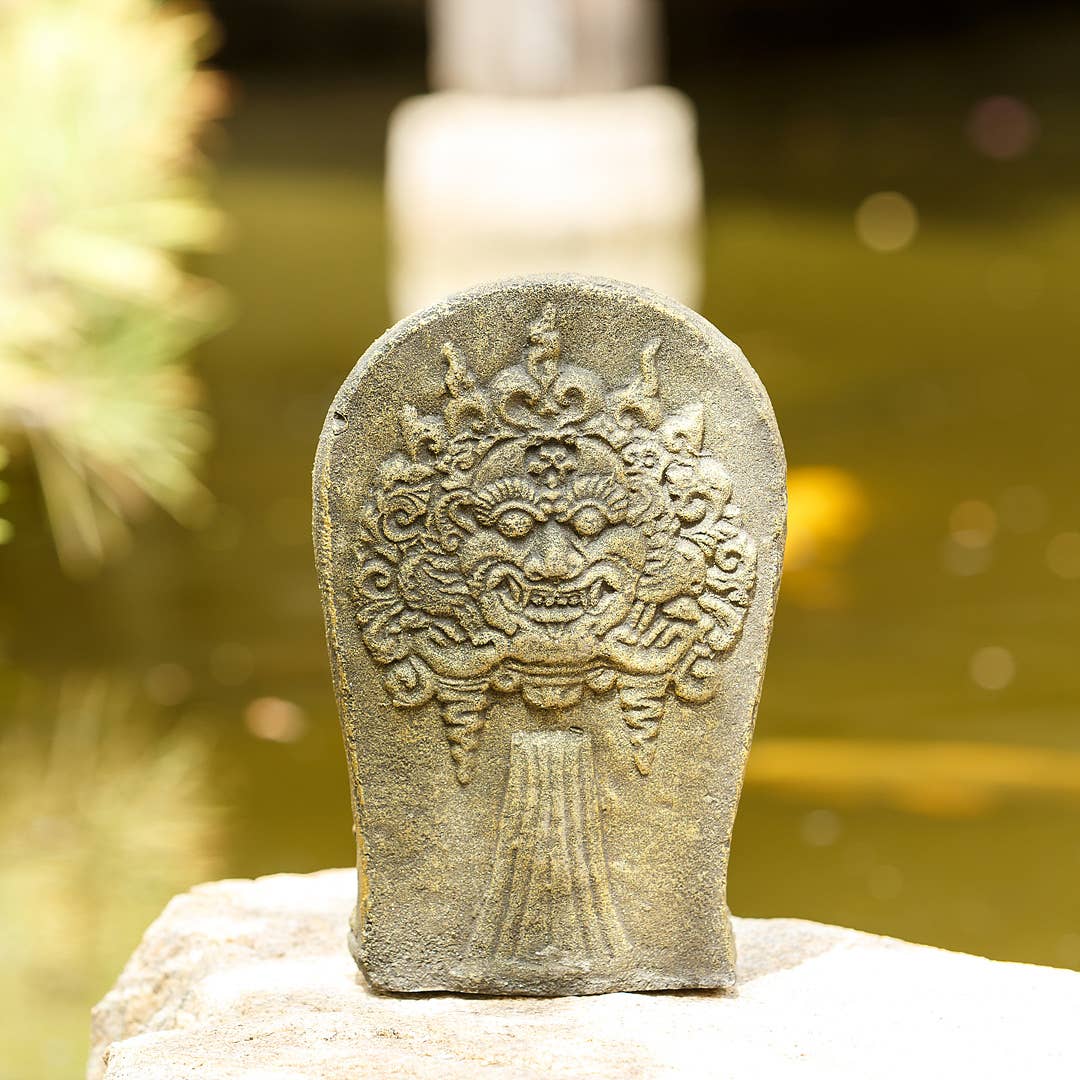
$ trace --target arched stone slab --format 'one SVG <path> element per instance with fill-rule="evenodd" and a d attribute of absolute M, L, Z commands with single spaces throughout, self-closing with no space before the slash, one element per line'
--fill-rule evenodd
<path fill-rule="evenodd" d="M 730 838 L 760 691 L 780 572 L 785 528 L 785 464 L 768 395 L 739 349 L 697 314 L 657 294 L 606 280 L 569 276 L 509 280 L 460 294 L 396 325 L 363 355 L 333 402 L 320 442 L 314 477 L 316 552 L 356 814 L 359 887 L 351 944 L 365 977 L 378 989 L 539 995 L 732 985 L 736 968 L 725 889 Z"/>

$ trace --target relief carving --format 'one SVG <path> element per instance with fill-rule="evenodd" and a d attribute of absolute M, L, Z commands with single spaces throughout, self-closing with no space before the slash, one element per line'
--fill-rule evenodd
<path fill-rule="evenodd" d="M 468 784 L 493 694 L 517 694 L 537 709 L 565 709 L 589 693 L 614 693 L 627 728 L 630 758 L 642 776 L 650 772 L 669 695 L 696 704 L 717 693 L 721 657 L 739 638 L 755 584 L 756 547 L 743 527 L 727 470 L 703 448 L 703 412 L 700 404 L 664 412 L 655 360 L 664 343 L 656 338 L 641 347 L 640 374 L 627 385 L 611 388 L 594 372 L 565 361 L 553 304 L 532 325 L 522 359 L 480 384 L 454 343 L 444 345 L 446 400 L 441 416 L 422 416 L 410 405 L 400 412 L 401 445 L 380 464 L 362 508 L 352 595 L 364 645 L 375 663 L 384 667 L 385 686 L 395 704 L 410 708 L 437 701 L 459 782 Z"/>
<path fill-rule="evenodd" d="M 629 953 L 629 944 L 615 908 L 603 846 L 602 829 L 590 741 L 584 732 L 574 729 L 515 733 L 511 739 L 510 765 L 490 882 L 467 947 L 465 960 L 456 971 L 461 976 L 529 978 L 530 969 L 539 965 L 546 980 L 616 969 Z"/>

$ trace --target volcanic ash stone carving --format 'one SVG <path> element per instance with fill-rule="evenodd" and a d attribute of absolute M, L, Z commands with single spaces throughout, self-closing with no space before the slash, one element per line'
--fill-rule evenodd
<path fill-rule="evenodd" d="M 381 989 L 547 994 L 732 984 L 735 963 L 725 893 L 729 840 L 760 687 L 779 574 L 784 525 L 784 458 L 768 399 L 740 352 L 699 316 L 654 294 L 595 279 L 570 277 L 513 280 L 460 295 L 396 326 L 369 350 L 341 389 L 323 432 L 315 474 L 316 547 L 357 817 L 359 896 L 350 942 L 370 983 Z"/>

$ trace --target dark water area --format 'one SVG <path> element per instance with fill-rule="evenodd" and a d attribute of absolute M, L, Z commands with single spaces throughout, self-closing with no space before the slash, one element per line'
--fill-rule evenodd
<path fill-rule="evenodd" d="M 742 346 L 771 393 L 792 468 L 792 539 L 749 775 L 734 839 L 729 900 L 737 914 L 803 916 L 1000 958 L 1080 968 L 1080 504 L 1077 439 L 1080 248 L 1080 95 L 1051 60 L 1080 41 L 1073 29 L 1002 63 L 1003 42 L 985 42 L 962 70 L 933 52 L 884 54 L 838 71 L 753 82 L 745 71 L 696 90 L 708 187 L 703 313 Z M 344 763 L 327 662 L 310 543 L 310 468 L 326 407 L 354 361 L 389 322 L 381 171 L 386 115 L 404 89 L 347 84 L 284 87 L 245 83 L 220 146 L 218 197 L 234 224 L 230 248 L 202 267 L 234 297 L 234 322 L 196 357 L 216 435 L 204 475 L 217 507 L 196 530 L 159 516 L 140 525 L 130 555 L 85 583 L 60 576 L 43 529 L 28 521 L 3 556 L 1 610 L 6 711 L 50 733 L 55 688 L 73 672 L 105 672 L 133 688 L 131 712 L 159 738 L 186 732 L 207 749 L 201 798 L 218 814 L 211 863 L 192 861 L 190 875 L 246 876 L 350 864 L 353 853 Z M 971 114 L 979 99 L 1007 92 L 1025 101 L 1039 127 L 1029 153 L 999 161 L 972 148 Z M 918 211 L 915 237 L 892 254 L 869 247 L 855 212 L 869 193 L 900 191 Z M 95 962 L 85 994 L 103 992 L 142 930 L 131 924 Z M 168 893 L 138 909 L 147 921 Z"/>

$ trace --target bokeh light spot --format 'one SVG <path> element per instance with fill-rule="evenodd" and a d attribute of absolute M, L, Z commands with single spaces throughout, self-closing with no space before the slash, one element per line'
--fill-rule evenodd
<path fill-rule="evenodd" d="M 841 832 L 841 823 L 838 814 L 828 809 L 816 809 L 805 814 L 801 823 L 801 833 L 805 844 L 812 847 L 825 847 L 835 844 Z"/>
<path fill-rule="evenodd" d="M 918 229 L 918 213 L 912 201 L 902 194 L 894 191 L 883 191 L 869 195 L 859 206 L 855 214 L 855 228 L 858 237 L 863 244 L 872 250 L 883 253 L 897 252 L 905 248 L 913 241 Z"/>
<path fill-rule="evenodd" d="M 1040 124 L 1037 114 L 1026 104 L 1017 98 L 1006 95 L 997 95 L 982 99 L 974 105 L 969 114 L 967 124 L 967 136 L 972 145 L 979 153 L 996 160 L 1008 160 L 1018 158 L 1029 152 L 1039 136 Z"/>
<path fill-rule="evenodd" d="M 999 646 L 983 646 L 972 655 L 969 666 L 970 677 L 975 684 L 983 689 L 991 691 L 1002 690 L 1013 681 L 1016 671 L 1015 661 L 1011 652 L 1006 648 Z"/>
<path fill-rule="evenodd" d="M 244 722 L 247 729 L 254 737 L 270 741 L 285 743 L 295 742 L 303 736 L 307 727 L 307 716 L 303 709 L 295 703 L 275 697 L 262 697 L 252 700 L 248 705 L 244 714 Z"/>
<path fill-rule="evenodd" d="M 870 517 L 869 498 L 861 482 L 847 470 L 832 466 L 803 466 L 791 469 L 788 476 L 789 511 L 784 570 L 785 594 L 805 608 L 841 608 L 847 601 L 848 591 L 844 569 L 856 544 L 866 530 Z"/>
<path fill-rule="evenodd" d="M 177 663 L 166 662 L 156 665 L 148 670 L 144 677 L 144 688 L 149 698 L 156 704 L 167 707 L 177 705 L 186 699 L 191 693 L 193 681 L 188 669 Z"/>
<path fill-rule="evenodd" d="M 949 528 L 951 540 L 963 548 L 986 548 L 992 541 L 997 528 L 997 516 L 993 508 L 985 502 L 978 500 L 967 500 L 956 505 L 949 514 Z"/>
<path fill-rule="evenodd" d="M 1056 534 L 1050 541 L 1046 550 L 1046 561 L 1049 568 L 1053 573 L 1062 578 L 1072 580 L 1080 579 L 1080 532 L 1069 532 Z"/>

